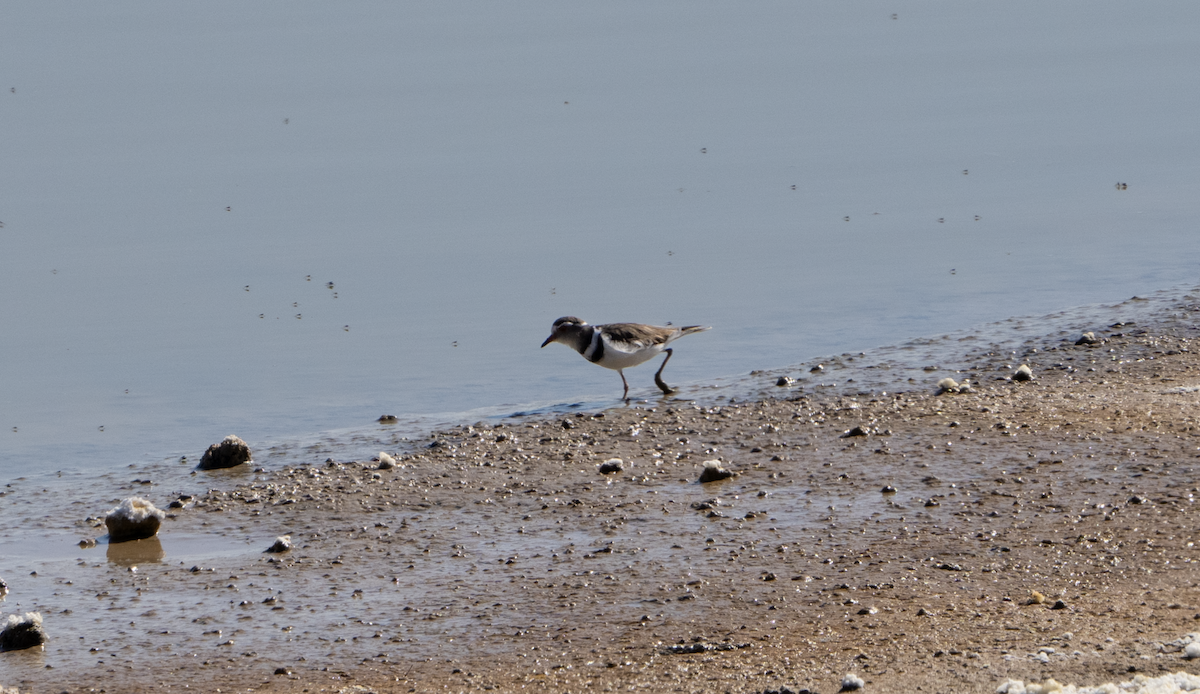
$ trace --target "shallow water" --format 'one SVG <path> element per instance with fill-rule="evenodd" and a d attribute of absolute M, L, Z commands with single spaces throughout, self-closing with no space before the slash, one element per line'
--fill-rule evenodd
<path fill-rule="evenodd" d="M 205 447 L 232 432 L 248 439 L 268 464 L 377 446 L 374 419 L 386 411 L 402 418 L 383 438 L 398 443 L 435 423 L 616 401 L 620 379 L 559 346 L 537 349 L 555 317 L 711 324 L 716 329 L 680 343 L 665 377 L 693 397 L 761 370 L 1069 306 L 1115 302 L 1197 280 L 1198 155 L 1193 123 L 1200 100 L 1200 7 L 1177 1 L 1148 8 L 1111 4 L 920 5 L 697 7 L 688 4 L 476 7 L 206 4 L 203 10 L 127 2 L 87 8 L 34 4 L 6 9 L 0 53 L 8 83 L 0 85 L 0 191 L 0 479 L 54 488 L 57 470 L 87 485 L 101 471 L 111 493 L 152 471 L 173 491 Z M 655 395 L 648 366 L 628 373 L 635 396 Z"/>

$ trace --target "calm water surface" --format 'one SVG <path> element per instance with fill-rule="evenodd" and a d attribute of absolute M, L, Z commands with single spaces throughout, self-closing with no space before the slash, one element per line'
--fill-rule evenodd
<path fill-rule="evenodd" d="M 553 318 L 713 325 L 712 331 L 681 341 L 665 377 L 690 392 L 762 369 L 1071 306 L 1111 302 L 1198 280 L 1200 199 L 1200 6 L 1193 3 L 902 3 L 705 5 L 658 3 L 456 5 L 401 3 L 207 3 L 196 8 L 120 1 L 101 5 L 13 3 L 0 16 L 0 481 L 63 472 L 70 484 L 200 452 L 226 434 L 297 450 L 393 412 L 410 426 L 577 403 L 615 404 L 620 379 L 558 344 L 539 351 Z M 627 374 L 637 396 L 656 395 L 649 364 Z"/>

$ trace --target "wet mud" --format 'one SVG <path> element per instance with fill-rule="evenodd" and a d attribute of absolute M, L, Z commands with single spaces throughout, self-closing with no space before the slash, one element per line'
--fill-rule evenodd
<path fill-rule="evenodd" d="M 1130 324 L 1093 325 L 1096 342 L 1076 345 L 1079 332 L 1039 334 L 1002 347 L 977 341 L 959 352 L 958 369 L 933 368 L 885 385 L 860 378 L 821 387 L 834 368 L 794 370 L 795 382 L 776 387 L 781 372 L 762 373 L 755 397 L 666 398 L 589 413 L 554 413 L 447 428 L 401 446 L 379 434 L 396 467 L 380 470 L 376 461 L 320 459 L 229 479 L 173 508 L 156 539 L 82 550 L 38 563 L 35 576 L 4 568 L 11 592 L 4 612 L 40 610 L 50 641 L 45 648 L 0 654 L 0 684 L 34 692 L 89 691 L 677 691 L 758 692 L 785 687 L 835 693 L 847 672 L 863 678 L 867 691 L 991 692 L 1007 678 L 1095 683 L 1197 668 L 1175 641 L 1200 627 L 1200 554 L 1194 498 L 1200 491 L 1200 362 L 1193 296 Z M 708 460 L 717 460 L 735 476 L 703 485 L 697 479 Z M 937 395 L 936 382 L 949 375 L 970 390 Z M 264 552 L 281 535 L 290 535 L 292 550 Z M 1031 367 L 1033 381 L 1011 380 L 1021 364 Z M 597 468 L 616 457 L 622 470 L 602 475 Z"/>

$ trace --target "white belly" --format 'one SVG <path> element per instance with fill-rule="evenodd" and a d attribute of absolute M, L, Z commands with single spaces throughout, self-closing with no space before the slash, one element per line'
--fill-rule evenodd
<path fill-rule="evenodd" d="M 616 349 L 607 344 L 602 359 L 597 363 L 604 367 L 615 370 L 619 370 L 636 366 L 646 362 L 663 351 L 665 345 L 658 345 L 647 347 L 635 352 L 625 352 Z"/>

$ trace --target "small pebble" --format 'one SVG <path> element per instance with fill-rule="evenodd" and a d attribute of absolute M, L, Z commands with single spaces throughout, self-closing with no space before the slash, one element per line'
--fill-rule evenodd
<path fill-rule="evenodd" d="M 1033 380 L 1033 375 L 1032 371 L 1028 365 L 1022 364 L 1014 373 L 1012 377 L 1014 381 L 1019 381 L 1024 382 Z"/>

